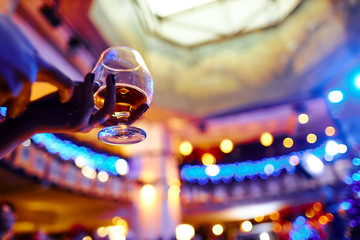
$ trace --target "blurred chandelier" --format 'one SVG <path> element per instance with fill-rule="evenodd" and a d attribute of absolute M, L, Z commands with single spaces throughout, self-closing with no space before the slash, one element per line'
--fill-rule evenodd
<path fill-rule="evenodd" d="M 182 47 L 194 47 L 225 40 L 248 33 L 275 26 L 284 21 L 302 1 L 300 0 L 132 0 L 138 12 L 138 16 L 143 27 L 147 32 L 166 41 Z"/>

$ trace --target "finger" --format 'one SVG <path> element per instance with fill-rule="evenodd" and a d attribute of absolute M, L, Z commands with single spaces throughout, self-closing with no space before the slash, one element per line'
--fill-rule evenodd
<path fill-rule="evenodd" d="M 134 113 L 130 115 L 128 119 L 128 124 L 130 125 L 138 119 L 149 109 L 149 105 L 146 103 L 142 104 L 133 112 Z"/>
<path fill-rule="evenodd" d="M 28 81 L 24 81 L 24 84 L 22 89 L 18 97 L 16 98 L 11 99 L 8 104 L 7 115 L 8 118 L 14 118 L 20 115 L 26 108 L 30 100 L 31 88 L 31 83 Z"/>
<path fill-rule="evenodd" d="M 7 96 L 10 94 L 11 97 L 17 97 L 19 94 L 23 86 L 23 81 L 19 73 L 14 69 L 10 66 L 8 66 L 5 64 L 0 64 L 0 88 L 3 92 L 7 92 L 6 95 Z M 0 95 L 0 99 L 6 98 L 4 94 Z"/>
<path fill-rule="evenodd" d="M 42 81 L 50 83 L 57 87 L 59 92 L 60 100 L 62 103 L 66 102 L 70 100 L 74 90 L 74 85 L 72 80 L 70 79 L 58 69 L 39 58 L 38 61 L 39 67 L 39 71 L 37 81 Z"/>
<path fill-rule="evenodd" d="M 115 84 L 115 77 L 113 74 L 109 74 L 106 79 L 106 94 L 103 107 L 93 115 L 90 119 L 89 124 L 93 127 L 98 125 L 102 123 L 108 119 L 114 112 L 116 98 L 115 89 L 116 91 Z"/>
<path fill-rule="evenodd" d="M 98 82 L 94 82 L 93 87 L 93 94 L 95 94 L 97 92 L 100 87 L 100 83 Z"/>
<path fill-rule="evenodd" d="M 85 77 L 83 87 L 81 90 L 82 94 L 81 95 L 81 103 L 79 106 L 79 110 L 75 116 L 74 115 L 73 124 L 75 126 L 81 128 L 85 125 L 87 126 L 89 122 L 90 115 L 92 114 L 94 107 L 93 90 L 94 74 L 90 73 L 88 73 Z"/>

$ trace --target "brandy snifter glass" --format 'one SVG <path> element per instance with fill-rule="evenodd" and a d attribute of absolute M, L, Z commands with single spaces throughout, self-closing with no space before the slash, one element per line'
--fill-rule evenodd
<path fill-rule="evenodd" d="M 145 131 L 131 125 L 142 116 L 144 112 L 148 109 L 152 100 L 154 90 L 152 77 L 142 57 L 139 52 L 129 47 L 111 47 L 104 51 L 101 55 L 97 63 L 92 72 L 95 74 L 95 80 L 98 84 L 99 88 L 94 95 L 94 104 L 96 109 L 101 109 L 104 104 L 104 99 L 106 95 L 106 78 L 108 74 L 114 74 L 115 78 L 116 92 L 116 101 L 113 115 L 102 125 L 106 126 L 98 133 L 98 139 L 103 142 L 114 145 L 129 144 L 137 143 L 143 141 L 146 137 Z"/>

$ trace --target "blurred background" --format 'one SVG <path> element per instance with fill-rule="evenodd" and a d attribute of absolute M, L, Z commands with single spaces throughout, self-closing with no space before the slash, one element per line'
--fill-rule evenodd
<path fill-rule="evenodd" d="M 36 134 L 0 161 L 0 199 L 12 202 L 17 210 L 13 236 L 19 239 L 137 239 L 141 240 L 192 239 L 280 240 L 285 239 L 360 239 L 359 164 L 360 126 L 359 122 L 360 74 L 360 0 L 182 0 L 1 0 L 1 11 L 12 15 L 15 21 L 38 50 L 42 57 L 53 64 L 75 81 L 82 81 L 85 74 L 91 71 L 102 52 L 110 46 L 128 46 L 138 50 L 143 57 L 153 77 L 155 93 L 149 110 L 134 124 L 147 132 L 147 139 L 139 144 L 119 146 L 107 145 L 97 140 L 98 127 L 88 133 L 64 134 Z M 32 100 L 57 89 L 45 83 L 36 83 L 32 90 Z"/>

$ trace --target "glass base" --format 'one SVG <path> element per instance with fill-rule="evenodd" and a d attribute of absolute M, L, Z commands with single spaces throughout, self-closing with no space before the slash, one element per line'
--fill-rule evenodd
<path fill-rule="evenodd" d="M 109 144 L 114 145 L 118 145 L 131 144 L 138 143 L 142 141 L 146 138 L 146 132 L 143 130 L 132 126 L 124 125 L 119 125 L 115 126 L 107 127 L 101 130 L 98 134 L 98 139 L 103 142 Z"/>

